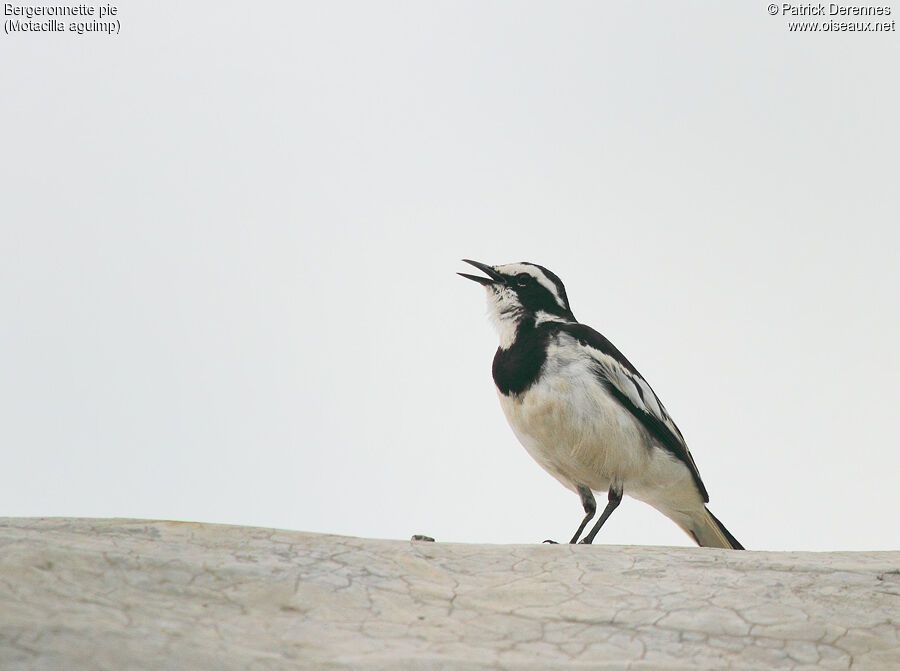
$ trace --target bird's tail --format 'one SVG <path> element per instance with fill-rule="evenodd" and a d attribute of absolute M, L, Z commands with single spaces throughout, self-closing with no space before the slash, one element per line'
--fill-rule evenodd
<path fill-rule="evenodd" d="M 692 537 L 699 546 L 740 550 L 745 548 L 705 506 L 688 518 L 676 519 L 677 523 Z"/>

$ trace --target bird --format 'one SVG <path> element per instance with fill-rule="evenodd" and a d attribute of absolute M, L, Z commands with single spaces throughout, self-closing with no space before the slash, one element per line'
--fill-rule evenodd
<path fill-rule="evenodd" d="M 515 436 L 534 460 L 567 488 L 578 494 L 585 513 L 569 543 L 590 544 L 626 494 L 651 506 L 676 523 L 700 546 L 741 550 L 745 549 L 707 507 L 710 498 L 683 436 L 652 388 L 627 358 L 601 333 L 575 320 L 561 278 L 543 266 L 528 262 L 494 265 L 462 259 L 485 274 L 457 273 L 485 287 L 489 314 L 499 334 L 499 346 L 493 358 L 492 375 L 503 412 Z M 595 492 L 607 492 L 607 505 L 584 538 L 580 536 L 597 512 Z"/>

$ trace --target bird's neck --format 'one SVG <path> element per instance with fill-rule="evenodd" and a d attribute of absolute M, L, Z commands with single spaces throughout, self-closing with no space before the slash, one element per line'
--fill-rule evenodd
<path fill-rule="evenodd" d="M 514 345 L 519 338 L 527 335 L 540 325 L 548 322 L 575 323 L 574 319 L 541 311 L 536 314 L 528 313 L 516 313 L 504 315 L 497 319 L 496 323 L 500 338 L 500 350 L 507 350 Z"/>

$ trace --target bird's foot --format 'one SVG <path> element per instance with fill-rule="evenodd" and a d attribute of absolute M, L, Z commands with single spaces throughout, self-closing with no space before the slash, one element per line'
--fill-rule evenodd
<path fill-rule="evenodd" d="M 548 539 L 543 541 L 544 544 L 559 544 L 558 542 L 553 540 Z"/>

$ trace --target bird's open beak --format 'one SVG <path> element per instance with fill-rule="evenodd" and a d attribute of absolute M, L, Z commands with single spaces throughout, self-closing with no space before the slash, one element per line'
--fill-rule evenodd
<path fill-rule="evenodd" d="M 502 281 L 502 276 L 493 269 L 490 265 L 467 259 L 463 259 L 463 261 L 477 268 L 489 276 L 488 277 L 484 277 L 463 273 L 458 273 L 456 274 L 484 285 L 488 285 Z"/>

